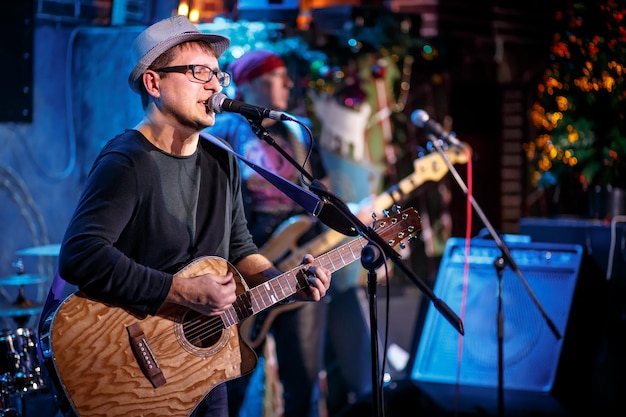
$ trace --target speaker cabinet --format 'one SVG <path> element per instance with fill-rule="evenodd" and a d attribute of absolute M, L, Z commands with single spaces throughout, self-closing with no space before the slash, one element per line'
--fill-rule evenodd
<path fill-rule="evenodd" d="M 596 279 L 604 279 L 615 281 L 623 280 L 626 275 L 626 256 L 622 248 L 626 239 L 626 222 L 617 222 L 613 225 L 604 221 L 593 219 L 561 218 L 521 218 L 520 223 L 520 233 L 529 236 L 534 240 L 543 242 L 570 243 L 581 245 L 585 253 L 589 258 L 590 267 L 597 269 L 599 273 Z M 623 285 L 620 293 L 625 294 Z"/>
<path fill-rule="evenodd" d="M 523 275 L 524 281 L 507 264 L 500 280 L 494 263 L 502 254 L 493 240 L 473 238 L 469 247 L 467 285 L 464 286 L 466 251 L 464 239 L 450 238 L 447 243 L 433 291 L 442 300 L 463 319 L 465 332 L 462 337 L 431 304 L 428 308 L 419 340 L 411 375 L 413 381 L 442 407 L 469 412 L 485 411 L 494 412 L 498 407 L 498 391 L 502 388 L 507 415 L 526 415 L 534 411 L 562 411 L 562 403 L 553 395 L 562 358 L 564 343 L 575 337 L 574 332 L 568 330 L 582 257 L 581 245 L 535 243 L 522 239 L 507 243 L 513 258 Z M 499 304 L 502 312 L 502 351 L 499 355 L 498 320 Z M 552 322 L 560 334 L 559 339 L 549 326 L 548 321 Z M 571 374 L 581 373 L 583 359 L 578 358 L 580 368 Z M 534 299 L 534 297 L 545 312 L 544 316 Z M 576 346 L 584 356 L 584 347 Z M 501 374 L 503 384 L 498 383 Z"/>

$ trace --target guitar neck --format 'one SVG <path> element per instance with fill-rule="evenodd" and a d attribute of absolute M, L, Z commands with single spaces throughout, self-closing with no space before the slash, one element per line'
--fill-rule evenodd
<path fill-rule="evenodd" d="M 303 265 L 292 269 L 287 272 L 251 289 L 247 292 L 239 295 L 236 301 L 223 315 L 223 321 L 227 327 L 238 323 L 249 316 L 254 315 L 293 295 L 308 286 L 307 269 L 312 266 L 320 266 L 328 270 L 332 273 L 352 263 L 361 257 L 361 249 L 368 243 L 364 238 L 359 237 L 338 248 L 316 258 L 311 264 Z"/>
<path fill-rule="evenodd" d="M 400 201 L 407 195 L 413 191 L 422 184 L 427 179 L 432 178 L 432 175 L 439 177 L 443 176 L 447 170 L 444 163 L 435 163 L 434 158 L 441 157 L 437 154 L 432 154 L 427 157 L 419 159 L 414 162 L 415 171 L 373 199 L 373 207 L 374 211 L 379 212 L 388 209 L 394 204 Z M 289 256 L 277 263 L 277 267 L 282 270 L 290 269 L 298 265 L 304 254 L 309 253 L 313 254 L 322 253 L 336 246 L 344 240 L 346 236 L 332 229 L 328 229 L 305 243 L 297 250 L 293 251 Z M 428 172 L 431 176 L 424 175 Z M 445 172 L 439 173 L 440 169 Z"/>
<path fill-rule="evenodd" d="M 306 271 L 312 266 L 320 266 L 332 273 L 360 258 L 362 248 L 368 243 L 364 237 L 359 237 L 314 259 L 312 263 L 298 266 L 239 295 L 231 307 L 224 313 L 222 318 L 226 327 L 231 326 L 283 300 L 308 286 L 309 282 Z M 400 244 L 402 240 L 411 239 L 419 229 L 419 214 L 413 209 L 408 209 L 401 212 L 377 221 L 372 227 L 376 229 L 380 237 L 392 247 Z"/>
<path fill-rule="evenodd" d="M 392 205 L 401 201 L 410 193 L 420 186 L 424 182 L 424 178 L 414 173 L 403 179 L 393 186 L 387 189 L 387 190 L 376 197 L 373 202 L 374 210 L 378 212 L 384 210 L 389 209 Z"/>
<path fill-rule="evenodd" d="M 401 180 L 395 185 L 385 191 L 374 200 L 374 207 L 376 211 L 384 210 L 401 201 L 410 193 L 419 187 L 426 181 L 439 181 L 447 174 L 448 168 L 442 156 L 437 153 L 433 153 L 414 161 L 414 172 Z M 451 163 L 465 163 L 467 158 L 462 149 L 454 148 L 445 151 L 447 157 Z"/>

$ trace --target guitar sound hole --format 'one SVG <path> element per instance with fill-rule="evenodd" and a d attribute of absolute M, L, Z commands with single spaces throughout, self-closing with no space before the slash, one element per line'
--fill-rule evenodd
<path fill-rule="evenodd" d="M 191 310 L 184 316 L 183 329 L 184 337 L 189 343 L 198 348 L 208 348 L 214 345 L 220 340 L 223 330 L 223 326 L 221 321 L 218 317 L 206 316 Z"/>

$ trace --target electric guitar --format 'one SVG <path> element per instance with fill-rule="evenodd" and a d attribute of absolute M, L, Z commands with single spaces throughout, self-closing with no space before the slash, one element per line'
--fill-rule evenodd
<path fill-rule="evenodd" d="M 176 273 L 178 277 L 189 278 L 206 273 L 224 274 L 231 270 L 237 279 L 237 299 L 227 311 L 217 316 L 206 316 L 181 306 L 167 303 L 156 316 L 139 315 L 125 309 L 90 299 L 82 291 L 68 296 L 44 322 L 40 337 L 43 361 L 54 385 L 60 406 L 82 417 L 136 417 L 189 416 L 200 402 L 216 385 L 251 372 L 257 364 L 257 356 L 241 337 L 238 330 L 239 323 L 305 288 L 308 284 L 306 270 L 312 265 L 319 265 L 333 272 L 359 258 L 367 241 L 360 236 L 348 244 L 317 257 L 312 264 L 300 265 L 256 287 L 248 288 L 238 271 L 225 259 L 210 256 L 198 258 Z M 380 220 L 373 228 L 392 247 L 411 237 L 421 229 L 419 215 L 413 208 Z"/>
<path fill-rule="evenodd" d="M 313 219 L 306 215 L 298 215 L 285 220 L 275 231 L 266 244 L 260 248 L 260 252 L 273 262 L 279 270 L 288 270 L 299 264 L 306 253 L 316 256 L 338 245 L 347 237 L 331 228 L 325 231 L 298 247 L 297 243 L 301 236 L 309 230 L 312 225 Z M 440 153 L 432 153 L 414 161 L 414 172 L 400 181 L 375 198 L 373 202 L 374 210 L 378 212 L 387 209 L 427 181 L 438 181 L 448 172 L 448 168 Z M 272 323 L 277 316 L 285 312 L 302 306 L 301 302 L 282 305 L 278 305 L 262 314 L 256 316 L 242 324 L 240 331 L 247 344 L 254 348 L 260 346 L 269 330 Z M 463 150 L 456 146 L 445 151 L 447 157 L 452 164 L 461 163 L 467 163 L 467 157 Z"/>

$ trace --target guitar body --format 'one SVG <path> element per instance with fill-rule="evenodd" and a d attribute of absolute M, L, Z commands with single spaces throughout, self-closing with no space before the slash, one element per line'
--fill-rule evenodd
<path fill-rule="evenodd" d="M 197 346 L 189 339 L 184 323 L 199 314 L 180 306 L 166 305 L 157 316 L 140 317 L 121 308 L 110 306 L 90 299 L 80 293 L 69 296 L 51 317 L 47 343 L 53 355 L 45 360 L 55 373 L 57 389 L 68 401 L 74 412 L 80 416 L 125 417 L 138 416 L 149 417 L 174 416 L 189 416 L 201 400 L 218 384 L 245 374 L 253 370 L 257 362 L 256 354 L 241 339 L 236 326 L 221 329 L 206 342 Z M 165 383 L 157 387 L 145 376 L 132 349 L 128 329 L 132 324 L 138 324 L 165 379 Z M 245 288 L 245 284 L 236 270 L 222 258 L 204 257 L 196 260 L 179 272 L 178 276 L 189 277 L 208 272 L 224 274 L 230 269 L 240 278 L 240 288 Z M 46 341 L 42 339 L 42 346 L 46 346 Z"/>

